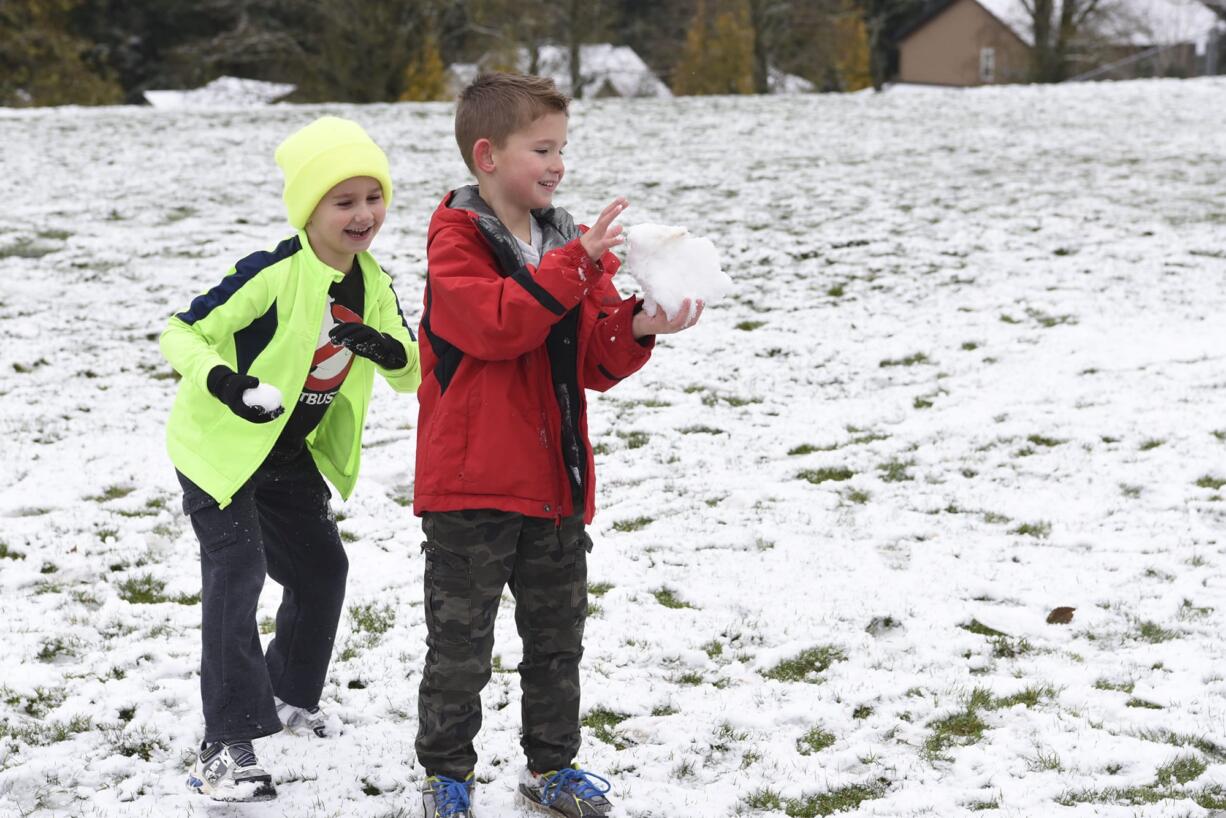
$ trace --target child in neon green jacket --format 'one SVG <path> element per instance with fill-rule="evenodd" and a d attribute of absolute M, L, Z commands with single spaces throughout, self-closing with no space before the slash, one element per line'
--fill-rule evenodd
<path fill-rule="evenodd" d="M 352 491 L 359 470 L 361 435 L 376 369 L 396 391 L 413 392 L 421 381 L 417 345 L 404 320 L 391 281 L 367 251 L 384 220 L 393 192 L 386 155 L 355 122 L 324 116 L 293 134 L 279 146 L 275 157 L 285 176 L 284 201 L 296 233 L 269 252 L 257 252 L 240 260 L 223 280 L 170 319 L 161 339 L 162 352 L 183 377 L 167 428 L 168 449 L 184 491 L 184 508 L 200 541 L 202 574 L 202 645 L 201 690 L 206 732 L 188 779 L 189 788 L 219 800 L 262 800 L 276 796 L 271 775 L 258 764 L 251 741 L 283 728 L 326 735 L 330 726 L 318 707 L 343 602 L 348 562 L 329 505 L 327 478 L 346 499 Z M 255 613 L 265 574 L 284 586 L 275 635 L 266 652 L 261 651 Z"/>

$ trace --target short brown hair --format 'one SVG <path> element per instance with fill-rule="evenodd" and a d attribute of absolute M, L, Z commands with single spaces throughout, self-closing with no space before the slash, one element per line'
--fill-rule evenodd
<path fill-rule="evenodd" d="M 495 146 L 502 147 L 509 136 L 544 115 L 555 112 L 568 114 L 569 98 L 558 90 L 552 79 L 540 76 L 496 72 L 481 75 L 465 88 L 459 96 L 455 119 L 455 135 L 463 158 L 470 171 L 475 172 L 472 152 L 475 141 L 484 138 L 489 139 Z"/>

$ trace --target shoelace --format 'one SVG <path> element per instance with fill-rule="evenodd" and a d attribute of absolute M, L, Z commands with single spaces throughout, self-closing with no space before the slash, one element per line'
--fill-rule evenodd
<path fill-rule="evenodd" d="M 239 768 L 253 766 L 258 764 L 251 742 L 238 742 L 225 745 L 229 750 L 231 757 Z"/>
<path fill-rule="evenodd" d="M 444 818 L 462 813 L 467 814 L 471 809 L 468 786 L 465 781 L 460 781 L 439 775 L 432 778 L 432 790 L 435 800 L 435 813 Z"/>
<path fill-rule="evenodd" d="M 563 792 L 570 792 L 580 799 L 587 800 L 601 796 L 611 790 L 611 783 L 599 775 L 572 768 L 565 768 L 552 774 L 541 775 L 546 782 L 542 792 L 542 803 L 549 805 Z M 595 784 L 597 780 L 604 785 L 602 790 Z"/>

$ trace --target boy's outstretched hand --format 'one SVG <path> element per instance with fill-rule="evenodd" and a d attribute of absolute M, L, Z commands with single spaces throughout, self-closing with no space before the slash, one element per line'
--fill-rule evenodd
<path fill-rule="evenodd" d="M 579 240 L 593 262 L 599 261 L 605 252 L 624 241 L 621 225 L 614 225 L 613 221 L 630 205 L 624 197 L 617 197 L 603 210 L 595 223 Z"/>
<path fill-rule="evenodd" d="M 632 332 L 636 340 L 649 335 L 672 334 L 685 330 L 697 323 L 704 309 L 704 303 L 701 299 L 694 302 L 694 313 L 691 317 L 691 303 L 690 299 L 683 300 L 677 313 L 673 319 L 669 319 L 662 308 L 657 308 L 654 316 L 648 315 L 646 311 L 641 311 L 634 315 L 632 323 Z"/>

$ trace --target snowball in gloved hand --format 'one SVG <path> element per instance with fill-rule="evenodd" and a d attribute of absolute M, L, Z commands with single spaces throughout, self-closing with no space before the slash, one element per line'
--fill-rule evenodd
<path fill-rule="evenodd" d="M 268 414 L 273 414 L 282 408 L 282 396 L 279 390 L 273 385 L 261 382 L 258 386 L 245 390 L 242 396 L 243 401 L 247 406 L 258 407 Z"/>

